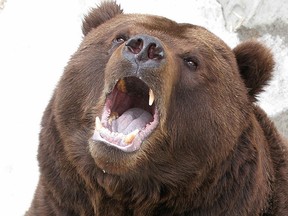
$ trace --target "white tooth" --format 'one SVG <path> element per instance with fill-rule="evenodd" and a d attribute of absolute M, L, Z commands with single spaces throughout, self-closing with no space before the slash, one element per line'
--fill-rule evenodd
<path fill-rule="evenodd" d="M 96 124 L 95 122 L 96 126 L 96 130 L 99 131 L 103 128 L 103 126 L 101 122 L 99 117 L 97 115 L 96 120 Z"/>
<path fill-rule="evenodd" d="M 118 136 L 118 132 L 112 132 L 112 136 L 114 137 Z"/>
<path fill-rule="evenodd" d="M 152 105 L 155 99 L 154 94 L 152 89 L 149 89 L 149 106 L 153 106 Z"/>
<path fill-rule="evenodd" d="M 134 138 L 135 138 L 139 131 L 138 129 L 137 129 L 133 131 L 127 135 L 126 136 L 124 139 L 125 143 L 129 144 L 133 142 Z"/>

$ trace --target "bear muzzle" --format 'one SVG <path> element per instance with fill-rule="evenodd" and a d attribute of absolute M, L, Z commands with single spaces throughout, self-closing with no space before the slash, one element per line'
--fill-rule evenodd
<path fill-rule="evenodd" d="M 133 37 L 128 40 L 123 48 L 122 53 L 124 58 L 131 62 L 132 64 L 136 64 L 140 67 L 149 68 L 157 68 L 161 66 L 162 61 L 165 57 L 165 54 L 163 46 L 161 42 L 158 38 L 149 35 L 143 34 L 139 35 L 137 35 Z"/>
<path fill-rule="evenodd" d="M 96 117 L 95 124 L 95 129 L 92 141 L 97 143 L 101 142 L 109 146 L 112 146 L 125 152 L 132 152 L 140 149 L 143 142 L 147 140 L 156 129 L 160 121 L 159 117 L 161 110 L 163 99 L 160 99 L 162 94 L 163 77 L 168 73 L 167 68 L 167 63 L 168 55 L 166 56 L 164 45 L 158 38 L 144 34 L 140 34 L 132 37 L 111 57 L 109 65 L 106 69 L 106 81 L 104 91 L 106 99 L 101 117 Z"/>

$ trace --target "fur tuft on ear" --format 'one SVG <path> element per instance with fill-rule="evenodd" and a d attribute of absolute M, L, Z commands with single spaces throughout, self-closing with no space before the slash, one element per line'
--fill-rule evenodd
<path fill-rule="evenodd" d="M 112 1 L 104 1 L 106 2 L 102 2 L 97 8 L 92 9 L 88 15 L 84 17 L 82 29 L 84 36 L 92 29 L 95 28 L 106 21 L 114 17 L 119 14 L 121 14 L 124 12 L 123 11 L 120 6 L 116 2 Z"/>
<path fill-rule="evenodd" d="M 253 102 L 257 101 L 257 96 L 263 89 L 268 83 L 271 78 L 275 63 L 271 51 L 266 47 L 260 43 L 256 41 L 252 40 L 252 41 L 243 42 L 233 49 L 238 65 L 241 76 L 244 81 L 249 93 L 250 97 Z"/>

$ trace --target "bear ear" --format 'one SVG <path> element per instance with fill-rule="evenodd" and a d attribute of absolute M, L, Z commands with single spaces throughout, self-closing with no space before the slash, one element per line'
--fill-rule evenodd
<path fill-rule="evenodd" d="M 86 36 L 89 31 L 94 28 L 95 28 L 106 21 L 114 17 L 119 14 L 123 14 L 123 10 L 119 7 L 121 6 L 115 3 L 117 2 L 111 1 L 105 1 L 107 2 L 102 2 L 98 7 L 91 10 L 89 14 L 84 17 L 82 29 L 84 36 Z"/>
<path fill-rule="evenodd" d="M 250 97 L 253 102 L 257 101 L 257 96 L 263 89 L 265 85 L 267 85 L 271 78 L 275 63 L 271 51 L 265 46 L 255 40 L 251 41 L 243 42 L 233 49 L 238 65 L 241 76 L 248 90 Z"/>

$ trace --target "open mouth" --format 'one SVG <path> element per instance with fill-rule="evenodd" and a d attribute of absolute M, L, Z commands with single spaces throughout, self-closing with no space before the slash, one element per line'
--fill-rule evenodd
<path fill-rule="evenodd" d="M 95 129 L 92 139 L 94 141 L 100 141 L 126 152 L 130 152 L 138 150 L 142 144 L 154 130 L 157 126 L 159 122 L 159 117 L 157 108 L 155 104 L 155 99 L 153 91 L 144 81 L 136 77 L 126 77 L 118 80 L 111 92 L 107 95 L 102 116 L 101 119 L 96 116 Z"/>

